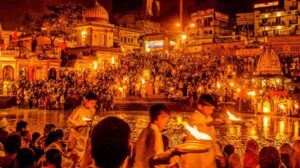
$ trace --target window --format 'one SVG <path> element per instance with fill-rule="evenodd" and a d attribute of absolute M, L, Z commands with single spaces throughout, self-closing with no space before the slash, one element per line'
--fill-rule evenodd
<path fill-rule="evenodd" d="M 267 18 L 263 18 L 265 19 L 262 19 L 262 23 L 264 24 L 267 23 L 268 19 Z"/>
<path fill-rule="evenodd" d="M 268 31 L 264 30 L 262 33 L 263 36 L 268 36 Z"/>
<path fill-rule="evenodd" d="M 276 17 L 276 24 L 280 24 L 281 22 L 281 17 Z"/>

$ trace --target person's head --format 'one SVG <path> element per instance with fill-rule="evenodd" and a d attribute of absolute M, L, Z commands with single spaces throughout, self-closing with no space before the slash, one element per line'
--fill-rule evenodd
<path fill-rule="evenodd" d="M 223 151 L 227 154 L 228 157 L 232 154 L 234 153 L 234 146 L 229 144 L 230 145 L 227 145 L 225 146 Z"/>
<path fill-rule="evenodd" d="M 170 112 L 166 105 L 162 104 L 155 104 L 157 105 L 153 105 L 150 109 L 150 122 L 155 124 L 160 128 L 158 129 L 163 130 L 165 126 L 168 121 L 170 116 Z"/>
<path fill-rule="evenodd" d="M 57 136 L 59 140 L 63 139 L 64 135 L 64 133 L 62 129 L 58 129 L 55 131 Z"/>
<path fill-rule="evenodd" d="M 34 144 L 41 135 L 39 132 L 34 132 L 32 135 L 32 141 Z"/>
<path fill-rule="evenodd" d="M 33 150 L 32 150 L 29 148 L 23 148 L 21 149 L 17 152 L 17 154 L 16 159 L 19 166 L 19 168 L 28 168 L 33 166 L 34 164 L 34 154 Z"/>
<path fill-rule="evenodd" d="M 246 150 L 250 151 L 257 154 L 259 150 L 259 148 L 258 143 L 254 140 L 249 140 L 246 145 Z"/>
<path fill-rule="evenodd" d="M 58 137 L 55 131 L 53 131 L 49 133 L 46 138 L 45 143 L 46 147 L 50 145 L 52 143 L 58 141 Z"/>
<path fill-rule="evenodd" d="M 207 94 L 202 94 L 204 95 L 201 95 L 197 105 L 197 109 L 205 115 L 207 116 L 211 116 L 215 108 L 216 104 L 216 103 L 214 99 L 211 95 Z"/>
<path fill-rule="evenodd" d="M 46 124 L 44 128 L 44 135 L 46 135 L 50 132 L 55 131 L 56 126 L 53 124 Z"/>
<path fill-rule="evenodd" d="M 271 147 L 271 146 L 269 147 L 263 147 L 259 153 L 259 164 L 260 168 L 279 168 L 280 164 L 280 156 L 278 151 L 275 147 Z"/>
<path fill-rule="evenodd" d="M 86 94 L 85 97 L 84 106 L 89 109 L 90 108 L 94 108 L 97 102 L 98 98 L 96 94 L 92 92 L 90 92 Z"/>
<path fill-rule="evenodd" d="M 282 154 L 286 154 L 290 155 L 291 154 L 293 150 L 290 144 L 286 143 L 284 143 L 280 148 L 280 153 Z"/>
<path fill-rule="evenodd" d="M 46 159 L 48 163 L 56 166 L 56 168 L 60 168 L 62 163 L 62 156 L 61 152 L 57 149 L 51 149 L 47 151 L 46 154 Z"/>
<path fill-rule="evenodd" d="M 109 168 L 115 168 L 120 167 L 126 158 L 129 154 L 130 150 L 129 141 L 130 143 L 130 128 L 128 124 L 123 120 L 116 117 L 107 117 L 101 121 L 93 128 L 91 138 L 91 151 L 92 157 L 98 167 Z"/>
<path fill-rule="evenodd" d="M 9 154 L 16 154 L 19 149 L 20 149 L 21 145 L 21 137 L 19 135 L 15 134 L 13 135 L 9 135 L 5 141 L 4 144 L 4 148 L 6 153 Z"/>
<path fill-rule="evenodd" d="M 16 131 L 18 132 L 27 131 L 27 127 L 28 123 L 24 121 L 23 122 L 22 120 L 18 122 L 16 126 Z"/>
<path fill-rule="evenodd" d="M 300 140 L 296 140 L 293 144 L 293 146 L 292 146 L 295 151 L 296 152 L 300 152 Z"/>

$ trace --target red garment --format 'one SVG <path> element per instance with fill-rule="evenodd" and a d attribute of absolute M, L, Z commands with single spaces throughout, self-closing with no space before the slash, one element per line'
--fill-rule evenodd
<path fill-rule="evenodd" d="M 258 155 L 253 152 L 249 150 L 246 150 L 244 157 L 243 164 L 244 164 L 244 168 L 256 168 L 258 165 Z"/>

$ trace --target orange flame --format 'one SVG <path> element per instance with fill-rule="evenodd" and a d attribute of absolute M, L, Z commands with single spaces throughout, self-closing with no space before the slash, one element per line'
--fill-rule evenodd
<path fill-rule="evenodd" d="M 238 118 L 236 117 L 228 111 L 227 110 L 227 115 L 228 115 L 230 120 L 235 121 L 240 121 L 241 119 L 242 118 Z"/>
<path fill-rule="evenodd" d="M 92 121 L 92 119 L 85 117 L 81 118 L 85 121 L 90 122 L 88 121 Z"/>
<path fill-rule="evenodd" d="M 186 129 L 190 132 L 190 134 L 194 136 L 197 140 L 212 140 L 212 137 L 207 134 L 203 133 L 199 131 L 198 130 L 196 126 L 193 127 L 188 124 L 188 123 L 183 121 L 182 118 L 183 117 L 178 116 L 177 119 L 178 124 L 182 124 L 185 128 Z"/>

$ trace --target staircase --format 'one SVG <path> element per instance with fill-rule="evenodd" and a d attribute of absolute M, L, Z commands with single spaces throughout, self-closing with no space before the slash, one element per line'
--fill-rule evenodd
<path fill-rule="evenodd" d="M 162 100 L 153 99 L 149 100 L 138 100 L 140 101 L 132 100 L 116 101 L 114 108 L 115 111 L 149 111 L 151 107 L 152 106 L 156 104 L 161 103 L 165 104 L 171 111 L 183 111 L 187 112 L 189 111 L 193 111 L 193 109 L 186 106 L 185 104 L 173 102 L 166 100 Z"/>

